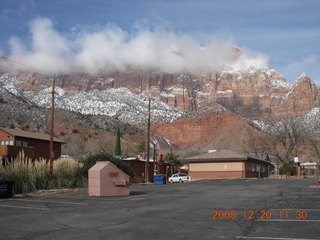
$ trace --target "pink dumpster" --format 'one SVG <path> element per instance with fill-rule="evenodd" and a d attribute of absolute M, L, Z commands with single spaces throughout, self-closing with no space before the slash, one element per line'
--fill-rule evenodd
<path fill-rule="evenodd" d="M 89 169 L 88 176 L 88 192 L 89 196 L 125 196 L 130 195 L 129 185 L 129 181 L 130 177 L 125 173 L 119 169 L 112 163 L 108 161 L 102 161 L 96 163 L 93 167 Z"/>

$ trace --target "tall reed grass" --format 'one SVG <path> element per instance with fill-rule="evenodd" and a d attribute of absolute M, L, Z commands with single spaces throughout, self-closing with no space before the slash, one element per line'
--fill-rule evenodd
<path fill-rule="evenodd" d="M 36 190 L 36 177 L 34 173 L 31 159 L 25 157 L 23 153 L 22 154 L 20 153 L 17 158 L 6 166 L 5 169 L 1 164 L 0 170 L 0 174 L 1 178 L 14 182 L 14 192 L 17 193 L 28 192 L 32 192 Z"/>
<path fill-rule="evenodd" d="M 18 157 L 13 160 L 5 167 L 1 165 L 0 168 L 0 178 L 15 182 L 14 183 L 14 193 L 22 193 L 33 192 L 37 190 L 43 189 L 58 188 L 65 188 L 86 187 L 87 181 L 82 172 L 83 170 L 83 165 L 72 159 L 59 159 L 54 161 L 53 170 L 54 168 L 54 175 L 52 179 L 49 179 L 50 175 L 50 167 L 49 162 L 43 159 L 33 161 L 30 159 L 24 156 L 23 152 L 18 155 Z"/>
<path fill-rule="evenodd" d="M 82 172 L 83 170 L 83 164 L 80 163 L 72 159 L 60 159 L 54 162 L 54 175 L 53 182 L 55 187 L 60 188 L 66 187 L 68 188 L 81 187 L 85 186 L 87 181 L 86 180 L 83 176 Z"/>

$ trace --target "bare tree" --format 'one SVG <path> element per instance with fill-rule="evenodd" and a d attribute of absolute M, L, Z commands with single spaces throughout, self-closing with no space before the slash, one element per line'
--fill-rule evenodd
<path fill-rule="evenodd" d="M 305 142 L 306 144 L 311 147 L 313 154 L 318 158 L 320 158 L 320 141 L 319 137 L 307 136 L 306 135 Z"/>
<path fill-rule="evenodd" d="M 314 118 L 310 122 L 310 115 L 308 119 L 304 116 L 300 117 L 285 119 L 278 121 L 271 120 L 260 124 L 259 129 L 269 136 L 258 135 L 260 136 L 253 136 L 246 144 L 246 152 L 257 153 L 268 153 L 271 158 L 282 165 L 285 164 L 291 163 L 295 157 L 302 153 L 316 158 L 320 158 L 320 122 L 318 118 Z"/>
<path fill-rule="evenodd" d="M 274 137 L 275 141 L 268 145 L 270 146 L 271 154 L 275 156 L 281 163 L 288 163 L 296 154 L 296 147 L 300 144 L 302 144 L 305 138 L 305 128 L 299 119 L 284 119 L 279 122 L 269 125 L 270 135 Z"/>
<path fill-rule="evenodd" d="M 244 139 L 242 139 L 243 149 L 244 152 L 248 154 L 252 154 L 250 153 L 256 154 L 265 153 L 269 153 L 269 149 L 268 145 L 270 141 L 271 142 L 269 138 L 268 140 L 269 135 L 265 134 L 266 135 L 251 135 Z"/>
<path fill-rule="evenodd" d="M 287 163 L 295 157 L 297 152 L 297 147 L 305 142 L 306 134 L 306 130 L 304 124 L 298 119 L 284 119 L 280 121 L 275 121 L 271 120 L 265 123 L 261 130 L 268 135 L 266 136 L 256 136 L 252 137 L 248 143 L 246 143 L 247 149 L 253 153 L 267 153 L 275 160 L 280 163 Z"/>

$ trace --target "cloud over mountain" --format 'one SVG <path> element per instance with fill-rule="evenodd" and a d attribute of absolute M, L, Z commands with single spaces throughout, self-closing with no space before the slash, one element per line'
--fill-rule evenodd
<path fill-rule="evenodd" d="M 28 65 L 54 72 L 65 72 L 63 73 L 85 71 L 91 73 L 96 73 L 102 71 L 124 70 L 129 67 L 148 68 L 169 73 L 173 73 L 185 71 L 190 72 L 209 72 L 222 70 L 231 65 L 238 67 L 245 67 L 249 64 L 253 65 L 258 64 L 258 66 L 265 65 L 267 61 L 265 56 L 257 56 L 253 57 L 242 52 L 239 58 L 239 51 L 235 48 L 235 44 L 232 39 L 219 39 L 213 36 L 204 45 L 192 36 L 161 29 L 151 30 L 147 27 L 137 27 L 129 32 L 124 30 L 113 24 L 109 24 L 103 27 L 96 27 L 88 28 L 78 27 L 68 32 L 59 32 L 54 26 L 50 19 L 40 17 L 33 20 L 30 25 L 31 43 L 22 42 L 18 37 L 12 37 L 10 41 L 11 51 L 11 58 Z"/>

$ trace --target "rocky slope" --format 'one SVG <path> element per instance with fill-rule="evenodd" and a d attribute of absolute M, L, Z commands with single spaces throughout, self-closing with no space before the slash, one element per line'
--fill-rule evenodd
<path fill-rule="evenodd" d="M 219 73 L 209 73 L 201 75 L 181 74 L 167 74 L 137 69 L 133 69 L 122 72 L 104 73 L 93 75 L 78 73 L 56 76 L 56 107 L 64 111 L 91 119 L 90 128 L 108 129 L 106 122 L 120 122 L 126 126 L 134 125 L 144 130 L 145 126 L 149 94 L 153 96 L 151 111 L 153 126 L 154 141 L 163 146 L 163 149 L 178 148 L 172 142 L 186 149 L 197 148 L 205 150 L 211 148 L 231 148 L 239 150 L 240 142 L 245 142 L 251 136 L 259 133 L 248 124 L 253 119 L 261 122 L 272 119 L 279 120 L 283 118 L 303 116 L 309 113 L 313 109 L 318 109 L 319 89 L 306 74 L 301 74 L 295 83 L 291 84 L 279 73 L 272 69 L 264 67 L 259 68 L 251 67 L 244 70 L 232 68 Z M 50 107 L 50 76 L 28 72 L 16 72 L 4 73 L 0 75 L 1 106 L 6 115 L 13 117 L 15 111 L 10 115 L 10 106 L 19 109 L 22 105 L 30 111 L 25 115 L 39 114 L 39 118 L 33 117 L 31 122 L 36 129 L 46 121 L 45 113 L 40 114 L 36 111 L 47 112 L 43 109 Z M 70 124 L 66 135 L 74 135 L 73 128 Z M 81 139 L 89 138 L 83 132 Z M 87 132 L 87 135 L 94 136 L 94 132 Z M 224 141 L 228 138 L 231 145 Z M 62 125 L 60 131 L 67 127 Z M 97 146 L 99 144 L 88 144 Z"/>
<path fill-rule="evenodd" d="M 227 110 L 220 110 L 222 111 L 212 113 L 208 115 L 197 117 L 191 117 L 182 119 L 170 124 L 160 123 L 153 125 L 152 132 L 157 135 L 170 139 L 184 149 L 196 149 L 200 151 L 207 151 L 211 149 L 230 149 L 241 152 L 246 151 L 250 151 L 250 144 L 254 144 L 251 137 L 256 136 L 267 137 L 267 134 L 264 133 L 251 126 L 251 122 L 248 120 Z"/>
<path fill-rule="evenodd" d="M 136 146 L 145 141 L 145 128 L 141 127 L 137 128 L 128 123 L 146 123 L 147 102 L 145 95 L 137 96 L 126 89 L 113 89 L 102 91 L 97 90 L 90 92 L 66 92 L 62 89 L 56 87 L 55 133 L 54 131 L 55 136 L 66 142 L 62 150 L 64 154 L 76 156 L 104 151 L 113 153 L 115 140 L 115 130 L 119 125 L 122 133 L 122 140 L 123 154 L 128 155 L 134 155 L 136 151 Z M 45 89 L 38 91 L 25 91 L 21 86 L 15 75 L 6 73 L 0 77 L 0 126 L 47 133 L 49 129 L 50 107 L 51 96 L 50 89 Z M 152 104 L 153 118 L 172 121 L 172 117 L 179 116 L 179 111 L 165 104 L 158 100 L 154 100 Z M 179 147 L 167 139 L 156 136 L 152 136 L 153 141 L 157 143 L 157 148 L 168 152 L 171 149 L 178 149 Z"/>
<path fill-rule="evenodd" d="M 62 75 L 57 77 L 56 84 L 58 88 L 58 104 L 62 108 L 87 114 L 95 114 L 99 113 L 111 116 L 117 116 L 124 109 L 129 108 L 128 112 L 146 112 L 146 103 L 142 103 L 145 99 L 147 91 L 155 97 L 154 108 L 164 112 L 153 114 L 162 116 L 156 116 L 156 121 L 172 122 L 183 116 L 182 111 L 188 111 L 203 112 L 203 108 L 208 113 L 212 104 L 217 103 L 227 109 L 244 117 L 260 120 L 271 118 L 278 119 L 303 115 L 309 112 L 313 107 L 319 107 L 319 89 L 306 74 L 301 74 L 293 84 L 288 83 L 282 75 L 273 69 L 251 67 L 244 70 L 234 69 L 227 70 L 220 73 L 210 73 L 202 75 L 178 74 L 166 74 L 136 69 L 128 70 L 124 72 L 102 73 L 100 75 L 76 74 Z M 47 104 L 48 92 L 51 82 L 47 76 L 26 72 L 21 72 L 15 75 L 17 86 L 24 91 L 29 91 L 28 96 L 29 100 L 37 102 L 41 98 L 40 105 Z M 122 119 L 131 123 L 135 123 L 129 119 Z M 129 118 L 139 118 L 137 115 Z M 78 107 L 73 104 L 79 102 Z M 35 94 L 34 90 L 41 91 Z M 134 99 L 136 95 L 140 100 Z M 33 100 L 32 95 L 36 95 Z M 137 119 L 137 123 L 142 121 Z"/>
<path fill-rule="evenodd" d="M 135 94 L 125 87 L 115 88 L 107 88 L 103 90 L 94 89 L 89 91 L 64 90 L 58 86 L 55 89 L 55 108 L 81 113 L 85 115 L 102 115 L 112 117 L 117 119 L 124 123 L 133 124 L 137 125 L 146 123 L 146 115 L 148 111 L 148 101 L 149 97 L 153 97 L 147 92 L 143 92 L 140 94 Z M 47 84 L 37 85 L 38 89 L 29 87 L 33 84 L 24 87 L 28 79 L 23 79 L 19 74 L 19 77 L 13 74 L 3 74 L 0 78 L 0 84 L 1 88 L 6 94 L 10 94 L 29 104 L 41 107 L 50 107 L 51 103 L 51 88 L 43 88 Z M 151 108 L 152 120 L 156 122 L 160 121 L 165 122 L 172 122 L 182 117 L 184 113 L 180 110 L 159 100 L 160 99 L 153 98 L 151 102 Z M 50 82 L 48 78 L 46 78 L 44 83 Z"/>

